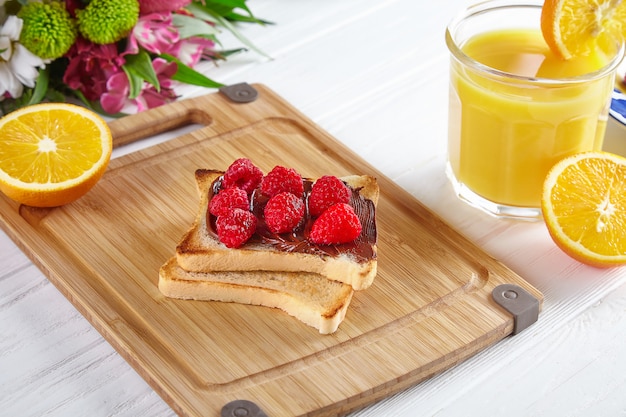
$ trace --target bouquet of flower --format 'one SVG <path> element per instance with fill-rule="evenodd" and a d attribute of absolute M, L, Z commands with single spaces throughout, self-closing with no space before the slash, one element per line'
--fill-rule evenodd
<path fill-rule="evenodd" d="M 264 24 L 268 22 L 255 18 L 244 0 L 0 0 L 0 116 L 20 107 L 44 101 L 64 101 L 67 96 L 76 96 L 87 106 L 101 113 L 113 115 L 148 109 L 173 101 L 177 98 L 174 87 L 177 82 L 211 88 L 217 88 L 223 85 L 193 69 L 201 61 L 226 59 L 229 55 L 247 49 L 217 50 L 220 29 L 229 30 L 246 46 L 263 54 L 236 30 L 234 23 L 241 22 Z"/>

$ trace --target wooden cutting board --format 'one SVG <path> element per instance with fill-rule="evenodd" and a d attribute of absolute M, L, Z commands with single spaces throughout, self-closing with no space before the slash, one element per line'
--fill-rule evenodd
<path fill-rule="evenodd" d="M 169 141 L 112 160 L 103 179 L 83 198 L 62 208 L 33 210 L 0 196 L 1 227 L 151 386 L 182 416 L 219 416 L 223 405 L 238 399 L 253 401 L 269 416 L 339 415 L 364 406 L 436 374 L 514 332 L 514 316 L 494 302 L 491 291 L 500 284 L 512 284 L 528 291 L 541 305 L 542 294 L 447 225 L 422 204 L 263 85 L 253 85 L 259 97 L 251 103 L 234 103 L 219 93 L 182 101 L 110 123 L 117 146 L 183 125 L 196 124 L 203 126 Z M 381 191 L 377 214 L 379 238 L 379 268 L 373 287 L 355 294 L 345 320 L 334 335 L 323 335 L 276 309 L 223 303 L 174 300 L 162 296 L 157 289 L 159 267 L 173 254 L 178 240 L 194 220 L 197 206 L 194 172 L 197 167 L 224 169 L 237 157 L 248 157 L 265 172 L 278 164 L 296 168 L 303 176 L 366 174 L 377 176 Z"/>

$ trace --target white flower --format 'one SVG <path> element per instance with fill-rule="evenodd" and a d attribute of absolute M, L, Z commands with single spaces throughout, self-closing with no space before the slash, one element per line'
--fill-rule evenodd
<path fill-rule="evenodd" d="M 18 42 L 20 34 L 22 29 L 23 21 L 17 17 L 12 15 L 8 16 L 4 24 L 0 29 L 0 101 L 4 98 L 6 94 L 13 98 L 17 98 L 22 95 L 24 86 L 33 88 L 38 75 L 38 68 L 44 68 L 45 64 L 42 59 L 33 54 Z"/>

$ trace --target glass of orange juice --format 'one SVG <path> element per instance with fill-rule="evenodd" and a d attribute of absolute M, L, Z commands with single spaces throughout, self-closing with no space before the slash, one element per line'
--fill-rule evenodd
<path fill-rule="evenodd" d="M 552 53 L 543 38 L 540 28 L 542 0 L 491 0 L 471 6 L 450 22 L 446 32 L 446 42 L 451 54 L 449 99 L 447 172 L 458 195 L 467 202 L 497 217 L 528 219 L 540 219 L 542 185 L 549 169 L 562 158 L 581 151 L 598 150 L 602 147 L 616 67 L 621 61 L 624 53 L 622 44 L 600 46 L 586 56 L 563 60 Z"/>

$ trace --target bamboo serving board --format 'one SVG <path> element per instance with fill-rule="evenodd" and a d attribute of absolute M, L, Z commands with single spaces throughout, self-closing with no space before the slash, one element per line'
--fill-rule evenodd
<path fill-rule="evenodd" d="M 422 204 L 263 85 L 254 85 L 259 97 L 251 103 L 234 103 L 219 93 L 178 102 L 109 123 L 117 146 L 191 123 L 203 126 L 169 141 L 112 160 L 103 179 L 85 196 L 71 205 L 53 209 L 32 209 L 0 197 L 1 226 L 28 256 L 152 387 L 182 416 L 219 416 L 223 406 L 234 400 L 248 400 L 257 404 L 268 416 L 341 415 L 409 387 L 461 361 L 514 332 L 514 317 L 494 301 L 491 291 L 500 284 L 512 284 L 524 288 L 541 303 L 542 294 L 447 225 Z M 334 335 L 322 335 L 279 310 L 225 303 L 174 300 L 162 296 L 157 289 L 159 267 L 174 254 L 175 245 L 194 220 L 198 201 L 193 174 L 196 168 L 224 169 L 238 157 L 248 157 L 265 172 L 278 164 L 295 168 L 304 176 L 368 174 L 378 177 L 381 193 L 377 211 L 379 264 L 373 287 L 355 294 L 346 317 Z"/>

